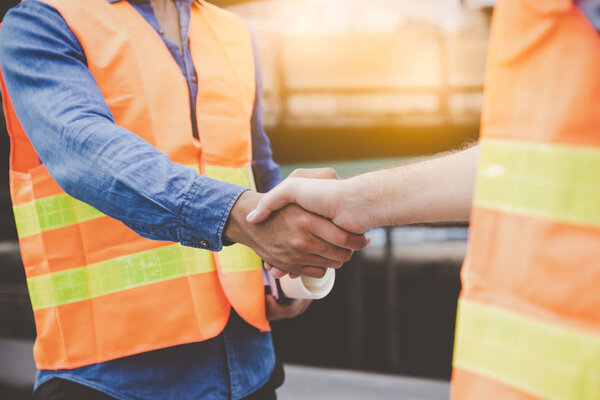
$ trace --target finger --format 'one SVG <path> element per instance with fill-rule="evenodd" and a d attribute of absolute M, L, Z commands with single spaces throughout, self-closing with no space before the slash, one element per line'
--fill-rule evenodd
<path fill-rule="evenodd" d="M 300 275 L 316 278 L 322 278 L 325 274 L 327 268 L 339 268 L 341 263 L 338 263 L 336 267 L 328 267 L 322 266 L 321 262 L 326 262 L 329 260 L 324 260 L 320 258 L 315 258 L 313 262 L 317 265 L 306 265 L 301 267 L 295 272 L 288 273 L 288 272 L 281 270 L 276 267 L 273 267 L 272 274 L 273 278 L 280 279 L 284 277 L 289 274 L 292 279 L 298 278 Z"/>
<path fill-rule="evenodd" d="M 312 300 L 306 299 L 293 299 L 290 304 L 285 306 L 288 310 L 289 318 L 293 318 L 298 316 L 304 313 L 308 308 L 312 302 Z"/>
<path fill-rule="evenodd" d="M 270 264 L 266 263 L 264 263 L 264 266 L 267 271 L 272 271 L 270 270 L 274 267 Z"/>
<path fill-rule="evenodd" d="M 350 233 L 338 227 L 338 226 L 331 222 L 322 218 L 318 218 L 309 228 L 309 231 L 314 235 L 331 244 L 343 249 L 356 250 L 360 250 L 364 248 L 369 244 L 369 240 L 365 235 L 361 235 Z"/>
<path fill-rule="evenodd" d="M 312 302 L 314 300 L 306 299 L 298 299 L 297 302 L 297 310 L 295 316 L 303 314 L 308 308 Z"/>
<path fill-rule="evenodd" d="M 302 266 L 312 266 L 324 268 L 332 268 L 337 269 L 341 267 L 349 258 L 349 256 L 340 257 L 336 258 L 327 258 L 330 257 L 334 257 L 334 251 L 328 250 L 315 250 L 314 254 L 309 253 L 302 255 L 299 261 Z M 323 242 L 324 246 L 333 247 L 327 244 Z M 299 272 L 294 270 L 293 272 Z M 321 254 L 323 253 L 327 255 Z"/>
<path fill-rule="evenodd" d="M 278 304 L 276 300 L 272 296 L 268 295 L 265 298 L 266 313 L 268 320 L 273 321 L 273 320 L 286 319 L 292 318 L 301 314 L 306 311 L 306 310 L 312 302 L 309 300 L 293 299 L 290 304 L 286 305 L 282 305 Z"/>
<path fill-rule="evenodd" d="M 327 269 L 322 267 L 308 266 L 306 266 L 301 269 L 301 275 L 314 278 L 322 278 L 325 276 L 326 272 Z"/>
<path fill-rule="evenodd" d="M 289 180 L 286 180 L 262 197 L 255 209 L 248 214 L 246 218 L 249 223 L 260 223 L 267 219 L 272 212 L 280 209 L 290 203 L 293 203 L 295 199 L 295 186 L 293 182 Z"/>
<path fill-rule="evenodd" d="M 279 279 L 284 276 L 288 274 L 291 279 L 295 279 L 301 276 L 299 273 L 291 272 L 288 273 L 288 272 L 281 270 L 280 269 L 276 267 L 272 267 L 273 269 L 272 271 L 273 277 Z"/>
<path fill-rule="evenodd" d="M 322 266 L 330 268 L 339 268 L 340 264 L 349 261 L 352 256 L 354 251 L 336 246 L 326 241 L 321 238 L 314 236 L 317 242 L 312 246 L 311 251 L 312 254 L 323 258 L 327 260 Z"/>
<path fill-rule="evenodd" d="M 283 306 L 279 305 L 273 296 L 267 295 L 265 298 L 267 319 L 271 321 L 279 319 L 286 318 L 286 311 Z"/>
<path fill-rule="evenodd" d="M 318 179 L 340 179 L 335 169 L 328 167 L 324 168 L 302 169 L 297 169 L 293 171 L 290 175 L 290 177 L 315 178 Z"/>
<path fill-rule="evenodd" d="M 277 279 L 281 279 L 282 278 L 288 274 L 287 272 L 274 267 L 272 270 L 272 272 L 273 278 Z"/>

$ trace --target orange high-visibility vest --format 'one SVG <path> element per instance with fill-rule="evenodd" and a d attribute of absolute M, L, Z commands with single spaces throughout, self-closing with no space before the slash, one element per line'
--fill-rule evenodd
<path fill-rule="evenodd" d="M 463 289 L 459 303 L 455 348 L 452 393 L 453 399 L 570 399 L 585 400 L 600 399 L 600 36 L 571 0 L 499 0 L 493 20 L 485 88 L 481 150 L 475 193 L 470 245 L 462 274 Z"/>
<path fill-rule="evenodd" d="M 262 331 L 270 330 L 265 314 L 262 261 L 251 249 L 238 244 L 225 248 L 218 254 L 173 243 L 142 238 L 123 224 L 65 193 L 48 173 L 25 134 L 12 107 L 6 88 L 2 82 L 4 108 L 12 145 L 11 157 L 10 186 L 23 261 L 37 328 L 34 356 L 39 369 L 73 368 L 174 345 L 206 340 L 219 334 L 225 328 L 232 306 L 243 319 Z M 192 136 L 188 88 L 180 70 L 157 33 L 129 3 L 124 1 L 111 4 L 105 0 L 43 0 L 60 12 L 78 39 L 85 53 L 89 68 L 99 86 L 118 125 L 135 133 L 169 156 L 172 160 L 213 178 L 249 187 L 253 184 L 251 172 L 251 119 L 255 95 L 254 53 L 249 32 L 243 21 L 216 7 L 202 1 L 192 6 L 189 43 L 198 80 L 197 117 L 199 141 Z"/>

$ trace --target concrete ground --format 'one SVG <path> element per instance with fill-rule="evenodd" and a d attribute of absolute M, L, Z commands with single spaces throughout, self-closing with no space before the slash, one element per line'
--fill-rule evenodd
<path fill-rule="evenodd" d="M 33 359 L 33 342 L 29 340 L 18 340 L 0 339 L 0 399 L 5 400 L 28 400 L 33 399 L 31 392 L 36 371 L 35 365 Z"/>
<path fill-rule="evenodd" d="M 284 386 L 277 391 L 279 400 L 304 400 L 308 399 L 321 400 L 385 400 L 389 399 L 416 400 L 436 400 L 449 399 L 449 382 L 359 372 L 286 365 L 286 380 Z"/>

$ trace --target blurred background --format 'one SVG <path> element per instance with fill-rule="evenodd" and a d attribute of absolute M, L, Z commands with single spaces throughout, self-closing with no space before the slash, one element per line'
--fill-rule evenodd
<path fill-rule="evenodd" d="M 244 18 L 253 31 L 261 61 L 264 86 L 264 121 L 284 177 L 297 167 L 334 166 L 343 177 L 455 148 L 477 139 L 492 0 L 259 0 L 214 0 Z M 336 287 L 329 297 L 313 304 L 306 314 L 295 320 L 273 323 L 273 335 L 278 354 L 296 380 L 289 379 L 280 398 L 348 398 L 343 389 L 361 399 L 361 390 L 375 398 L 398 398 L 402 389 L 406 398 L 423 399 L 447 397 L 451 365 L 456 303 L 460 288 L 459 272 L 466 247 L 467 225 L 398 227 L 370 231 L 371 246 L 358 254 L 338 273 Z M 0 394 L 2 398 L 28 398 L 32 375 L 31 343 L 36 333 L 20 259 L 8 187 L 9 144 L 3 119 L 0 123 L 0 217 Z M 324 375 L 321 368 L 327 368 L 327 379 L 340 381 L 338 391 L 321 396 L 308 396 L 313 389 L 302 384 Z M 3 1 L 1 15 L 19 1 Z"/>

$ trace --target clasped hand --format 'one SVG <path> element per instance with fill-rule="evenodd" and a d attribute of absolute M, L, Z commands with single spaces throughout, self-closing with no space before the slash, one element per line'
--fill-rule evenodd
<path fill-rule="evenodd" d="M 273 196 L 247 191 L 241 195 L 231 212 L 230 217 L 224 232 L 227 239 L 250 246 L 266 263 L 276 267 L 285 273 L 299 274 L 314 277 L 323 277 L 327 268 L 338 268 L 351 258 L 353 251 L 363 249 L 368 243 L 368 239 L 359 231 L 350 231 L 342 228 L 326 216 L 319 215 L 306 207 L 302 207 L 289 201 L 272 206 Z M 293 174 L 292 178 L 302 177 L 325 179 L 337 178 L 335 170 L 328 169 L 298 170 Z M 267 215 L 261 214 L 262 219 L 250 222 L 246 217 L 250 211 L 258 207 L 264 207 L 265 201 L 269 211 Z M 277 195 L 277 188 L 272 192 Z"/>

